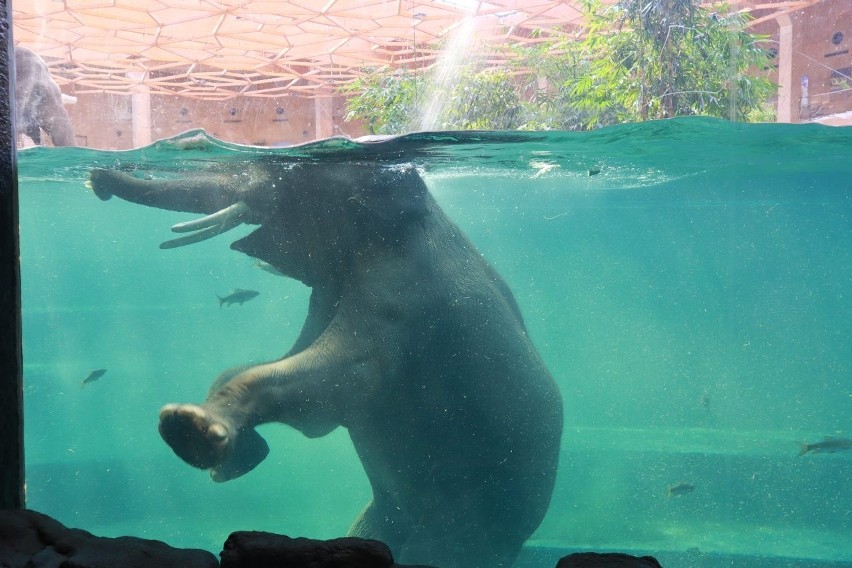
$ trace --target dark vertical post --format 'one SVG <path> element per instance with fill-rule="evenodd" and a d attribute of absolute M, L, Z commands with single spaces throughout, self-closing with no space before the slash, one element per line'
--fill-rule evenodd
<path fill-rule="evenodd" d="M 24 507 L 23 481 L 23 424 L 20 277 L 19 257 L 17 171 L 14 120 L 14 48 L 12 40 L 11 7 L 9 0 L 0 0 L 0 509 Z"/>

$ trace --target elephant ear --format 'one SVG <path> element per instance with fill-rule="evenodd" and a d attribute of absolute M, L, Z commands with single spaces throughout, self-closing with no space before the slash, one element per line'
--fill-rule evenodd
<path fill-rule="evenodd" d="M 429 194 L 425 184 L 415 168 L 410 166 L 405 168 L 382 169 L 370 177 L 366 187 L 351 197 L 351 201 L 370 213 L 384 226 L 396 226 L 405 221 L 426 215 L 429 210 Z"/>

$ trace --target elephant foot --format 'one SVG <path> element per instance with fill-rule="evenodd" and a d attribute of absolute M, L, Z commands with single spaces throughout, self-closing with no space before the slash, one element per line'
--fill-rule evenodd
<path fill-rule="evenodd" d="M 269 447 L 263 438 L 252 428 L 246 428 L 232 435 L 224 424 L 216 419 L 206 410 L 200 406 L 189 404 L 182 405 L 170 404 L 161 409 L 159 428 L 161 436 L 179 457 L 189 464 L 200 469 L 209 469 L 211 477 L 215 482 L 224 482 L 241 476 L 255 468 L 269 454 Z"/>
<path fill-rule="evenodd" d="M 231 437 L 225 425 L 219 422 L 202 407 L 190 404 L 181 405 L 170 404 L 162 408 L 159 417 L 159 431 L 162 437 L 178 456 L 190 465 L 202 469 L 208 469 L 216 467 L 226 459 L 230 449 Z"/>

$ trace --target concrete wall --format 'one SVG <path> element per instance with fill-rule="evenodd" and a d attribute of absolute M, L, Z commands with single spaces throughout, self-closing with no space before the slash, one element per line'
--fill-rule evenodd
<path fill-rule="evenodd" d="M 770 36 L 770 43 L 777 53 L 772 62 L 774 80 L 779 84 L 778 111 L 780 122 L 807 122 L 821 117 L 852 111 L 852 31 L 852 3 L 848 0 L 824 0 L 812 6 L 757 26 L 756 31 Z"/>
<path fill-rule="evenodd" d="M 311 99 L 298 97 L 269 98 L 241 97 L 226 101 L 200 101 L 177 96 L 151 95 L 148 107 L 138 104 L 140 95 L 78 94 L 76 104 L 67 106 L 79 145 L 101 149 L 127 149 L 142 145 L 192 129 L 202 128 L 215 137 L 235 143 L 268 146 L 290 145 L 341 134 L 356 137 L 367 133 L 359 123 L 348 123 L 343 120 L 345 113 L 345 100 L 340 97 Z M 140 126 L 151 131 L 147 141 L 137 135 L 134 142 L 134 113 Z M 149 116 L 148 124 L 144 119 L 145 114 Z"/>

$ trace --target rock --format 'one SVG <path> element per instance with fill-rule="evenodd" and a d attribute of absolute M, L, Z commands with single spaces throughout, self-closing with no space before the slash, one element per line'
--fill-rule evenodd
<path fill-rule="evenodd" d="M 162 542 L 131 537 L 108 538 L 95 536 L 84 530 L 68 528 L 50 517 L 31 510 L 2 510 L 0 514 L 0 568 L 218 568 L 219 564 L 213 554 L 202 550 L 173 548 Z M 238 531 L 229 536 L 221 553 L 221 568 L 405 568 L 395 563 L 390 549 L 380 541 L 351 537 L 323 540 L 296 538 L 264 532 Z M 636 557 L 625 554 L 584 552 L 571 554 L 560 559 L 555 568 L 661 568 L 659 562 L 651 556 Z"/>
<path fill-rule="evenodd" d="M 173 548 L 160 541 L 128 537 L 109 538 L 96 536 L 83 530 L 68 528 L 50 517 L 31 510 L 0 510 L 0 565 L 4 568 L 192 568 L 217 568 L 218 563 L 214 555 L 206 551 L 200 550 Z"/>
<path fill-rule="evenodd" d="M 379 541 L 350 537 L 327 540 L 317 540 L 305 538 L 296 538 L 264 532 L 248 531 L 241 531 L 230 534 L 220 555 L 222 568 L 389 568 L 395 564 L 389 548 Z"/>
<path fill-rule="evenodd" d="M 557 564 L 556 568 L 662 568 L 658 561 L 654 558 L 650 556 L 637 557 L 621 553 L 605 553 L 584 552 L 580 553 L 574 553 L 560 559 Z"/>

